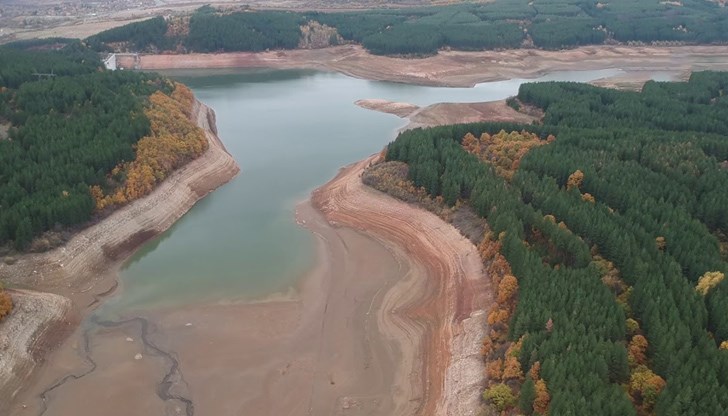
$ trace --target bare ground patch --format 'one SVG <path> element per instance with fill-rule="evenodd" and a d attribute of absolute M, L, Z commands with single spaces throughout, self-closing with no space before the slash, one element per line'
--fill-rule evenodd
<path fill-rule="evenodd" d="M 547 51 L 532 49 L 520 49 L 500 51 L 467 52 L 457 51 L 442 51 L 437 55 L 420 59 L 397 58 L 371 55 L 359 46 L 345 45 L 323 49 L 279 51 L 256 53 L 190 54 L 180 55 L 145 55 L 141 57 L 141 68 L 149 70 L 197 68 L 249 68 L 256 67 L 279 68 L 304 68 L 334 71 L 362 79 L 382 80 L 424 85 L 470 87 L 478 83 L 515 78 L 533 78 L 556 71 L 614 68 L 625 70 L 627 74 L 634 72 L 665 71 L 684 73 L 703 69 L 728 70 L 728 46 L 616 46 L 610 45 L 588 46 L 562 51 Z"/>

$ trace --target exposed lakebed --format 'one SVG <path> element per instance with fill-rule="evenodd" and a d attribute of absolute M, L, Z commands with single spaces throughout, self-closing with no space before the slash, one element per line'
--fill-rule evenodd
<path fill-rule="evenodd" d="M 356 410 L 355 414 L 415 414 L 431 403 L 432 390 L 425 362 L 444 362 L 425 347 L 433 328 L 430 319 L 407 314 L 407 306 L 416 307 L 422 299 L 432 298 L 431 270 L 408 252 L 372 234 L 332 226 L 306 200 L 310 192 L 333 177 L 339 168 L 378 152 L 406 122 L 396 117 L 360 108 L 353 103 L 362 98 L 377 98 L 423 106 L 440 102 L 477 102 L 499 100 L 515 94 L 523 79 L 481 84 L 474 88 L 434 88 L 355 79 L 336 74 L 307 71 L 257 71 L 174 73 L 169 75 L 189 85 L 199 99 L 216 110 L 218 134 L 242 169 L 239 176 L 201 201 L 164 234 L 144 245 L 126 264 L 120 275 L 120 288 L 97 309 L 59 351 L 41 376 L 44 415 L 95 414 L 102 408 L 109 415 L 137 414 L 144 409 L 166 414 L 339 414 L 344 409 Z M 620 70 L 555 73 L 539 80 L 588 81 L 622 74 Z M 456 257 L 474 249 L 464 240 L 451 254 Z M 435 217 L 417 234 L 440 229 Z M 411 225 L 414 212 L 399 221 Z M 296 208 L 303 223 L 296 224 Z"/>
<path fill-rule="evenodd" d="M 295 202 L 305 199 L 311 190 L 333 177 L 338 168 L 379 151 L 405 123 L 396 117 L 359 108 L 353 102 L 363 98 L 379 98 L 424 106 L 440 102 L 475 102 L 499 100 L 515 94 L 522 82 L 557 80 L 585 82 L 621 74 L 616 68 L 596 71 L 559 72 L 534 80 L 516 79 L 480 84 L 474 88 L 438 88 L 356 79 L 338 74 L 295 70 L 179 71 L 168 74 L 191 87 L 198 98 L 216 111 L 219 136 L 243 170 L 238 177 L 200 202 L 169 230 L 139 250 L 128 262 L 121 275 L 121 290 L 102 307 L 100 313 L 122 316 L 139 309 L 180 305 L 190 302 L 250 299 L 286 291 L 313 263 L 313 240 L 311 234 L 296 225 L 294 215 Z M 657 73 L 655 78 L 665 78 L 665 74 Z"/>

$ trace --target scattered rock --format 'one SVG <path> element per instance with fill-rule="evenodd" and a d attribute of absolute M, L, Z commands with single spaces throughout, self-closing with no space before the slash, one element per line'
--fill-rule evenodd
<path fill-rule="evenodd" d="M 134 357 L 135 360 L 141 360 L 143 357 L 141 353 L 137 353 Z"/>
<path fill-rule="evenodd" d="M 134 340 L 134 339 L 130 337 L 126 337 L 125 341 L 126 340 L 128 342 L 133 342 Z"/>

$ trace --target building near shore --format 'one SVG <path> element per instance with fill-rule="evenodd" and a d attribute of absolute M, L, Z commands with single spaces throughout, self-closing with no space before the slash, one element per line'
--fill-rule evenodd
<path fill-rule="evenodd" d="M 107 70 L 116 70 L 117 68 L 117 63 L 116 54 L 111 53 L 107 57 L 103 59 L 103 62 Z"/>

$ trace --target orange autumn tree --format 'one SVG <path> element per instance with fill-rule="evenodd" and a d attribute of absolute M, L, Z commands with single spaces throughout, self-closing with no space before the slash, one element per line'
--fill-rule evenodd
<path fill-rule="evenodd" d="M 535 383 L 535 393 L 536 397 L 533 403 L 533 408 L 535 414 L 544 415 L 548 413 L 548 407 L 551 399 L 548 390 L 546 383 L 543 379 L 538 379 Z"/>
<path fill-rule="evenodd" d="M 594 196 L 589 193 L 585 193 L 583 194 L 582 195 L 582 200 L 586 202 L 589 202 L 593 204 L 596 202 Z"/>
<path fill-rule="evenodd" d="M 96 202 L 97 211 L 110 206 L 120 205 L 147 195 L 174 170 L 200 155 L 207 149 L 208 143 L 204 133 L 191 119 L 193 107 L 195 102 L 191 91 L 184 85 L 176 83 L 170 96 L 158 91 L 149 97 L 149 103 L 144 112 L 150 121 L 150 134 L 142 138 L 135 146 L 136 157 L 133 161 L 118 165 L 111 172 L 111 177 L 125 177 L 123 183 L 107 194 L 98 186 L 93 186 L 90 191 Z"/>
<path fill-rule="evenodd" d="M 486 363 L 486 374 L 490 382 L 498 382 L 502 381 L 503 377 L 503 360 L 500 358 Z"/>
<path fill-rule="evenodd" d="M 484 398 L 496 408 L 502 411 L 510 408 L 516 403 L 516 393 L 510 385 L 522 381 L 524 377 L 518 358 L 521 343 L 509 344 L 507 340 L 508 330 L 508 324 L 516 306 L 518 287 L 517 278 L 513 275 L 509 264 L 500 252 L 504 233 L 495 238 L 489 231 L 478 246 L 478 250 L 484 265 L 486 273 L 491 279 L 493 285 L 498 288 L 495 301 L 492 305 L 487 318 L 489 326 L 489 332 L 483 342 L 482 353 L 486 363 L 486 374 L 488 382 L 488 388 L 484 394 Z"/>
<path fill-rule="evenodd" d="M 519 359 L 523 338 L 523 337 L 516 342 L 511 344 L 506 352 L 506 356 L 503 373 L 503 379 L 508 380 L 523 381 L 524 376 Z"/>
<path fill-rule="evenodd" d="M 632 339 L 629 344 L 628 349 L 628 361 L 634 365 L 646 364 L 647 360 L 647 355 L 648 341 L 643 335 L 637 334 Z"/>
<path fill-rule="evenodd" d="M 485 272 L 489 275 L 494 286 L 498 287 L 496 301 L 492 305 L 487 317 L 487 321 L 490 327 L 490 332 L 483 344 L 483 353 L 489 363 L 499 358 L 504 359 L 503 353 L 505 349 L 504 344 L 507 338 L 509 321 L 515 308 L 518 286 L 517 278 L 512 275 L 510 266 L 507 261 L 500 253 L 502 236 L 496 240 L 489 231 L 478 246 L 478 250 L 485 266 Z"/>
<path fill-rule="evenodd" d="M 489 332 L 483 343 L 482 352 L 486 362 L 485 369 L 488 386 L 483 397 L 497 410 L 503 411 L 512 407 L 519 393 L 520 385 L 526 378 L 525 369 L 521 367 L 520 352 L 525 335 L 515 343 L 508 342 L 509 323 L 517 305 L 519 286 L 517 277 L 513 275 L 510 265 L 501 252 L 502 244 L 506 233 L 501 233 L 496 237 L 488 231 L 478 247 L 487 274 L 491 279 L 492 285 L 497 288 L 495 298 L 487 317 Z M 534 394 L 532 409 L 535 414 L 548 414 L 550 396 L 545 380 L 540 378 L 541 363 L 537 361 L 528 370 L 528 377 L 533 380 Z M 483 154 L 487 151 L 482 149 L 483 143 L 470 134 L 463 139 L 463 146 L 470 152 Z M 553 323 L 551 319 L 545 324 L 548 332 L 552 331 Z M 506 400 L 498 400 L 502 397 L 513 398 L 513 402 Z M 552 216 L 548 220 L 556 224 L 556 218 Z"/>
<path fill-rule="evenodd" d="M 576 189 L 580 189 L 584 179 L 584 174 L 581 170 L 577 170 L 571 174 L 568 178 L 567 183 L 567 189 L 570 190 L 576 188 Z"/>
<path fill-rule="evenodd" d="M 639 364 L 631 374 L 629 386 L 629 393 L 638 409 L 641 414 L 651 414 L 658 397 L 666 385 L 666 381 L 647 367 Z"/>
<path fill-rule="evenodd" d="M 494 165 L 497 173 L 509 180 L 513 177 L 520 164 L 521 159 L 525 156 L 527 152 L 533 148 L 547 144 L 555 140 L 554 136 L 550 136 L 545 140 L 541 140 L 538 135 L 528 132 L 524 130 L 520 132 L 514 131 L 507 133 L 504 129 L 493 135 L 487 133 L 483 133 L 480 138 L 476 138 L 473 134 L 469 133 L 464 136 L 462 143 L 463 148 L 470 153 L 475 154 L 481 160 L 487 163 Z"/>
<path fill-rule="evenodd" d="M 659 395 L 665 387 L 666 383 L 664 379 L 655 373 L 648 367 L 647 350 L 649 346 L 647 339 L 642 335 L 638 333 L 632 337 L 627 348 L 628 352 L 628 360 L 630 368 L 630 379 L 628 387 L 628 392 L 632 401 L 637 409 L 639 415 L 649 415 L 653 414 L 655 404 Z"/>
<path fill-rule="evenodd" d="M 0 285 L 0 321 L 9 314 L 13 307 L 13 303 L 10 294 L 5 291 L 1 283 Z"/>
<path fill-rule="evenodd" d="M 501 280 L 498 286 L 497 302 L 502 305 L 509 305 L 515 302 L 515 298 L 518 291 L 518 281 L 513 275 L 507 274 Z"/>
<path fill-rule="evenodd" d="M 528 373 L 529 376 L 532 380 L 537 381 L 540 377 L 540 370 L 541 366 L 540 361 L 535 361 L 532 365 Z"/>
<path fill-rule="evenodd" d="M 507 338 L 509 321 L 515 310 L 518 294 L 518 280 L 512 273 L 510 265 L 500 252 L 505 234 L 501 233 L 496 239 L 489 231 L 477 248 L 482 258 L 487 273 L 491 278 L 492 284 L 498 288 L 488 318 L 490 332 L 483 342 L 482 352 L 486 362 L 486 374 L 488 385 L 483 397 L 497 410 L 503 411 L 511 408 L 515 403 L 520 383 L 524 381 L 526 376 L 520 362 L 520 352 L 525 335 L 514 343 L 508 343 Z M 541 362 L 535 361 L 526 375 L 534 381 L 535 396 L 533 400 L 533 413 L 541 415 L 548 414 L 550 395 L 545 380 L 540 378 Z M 551 319 L 545 324 L 548 331 L 552 329 L 553 323 Z M 465 143 L 475 147 L 475 142 L 471 139 L 466 139 Z M 507 396 L 508 400 L 502 398 Z"/>

